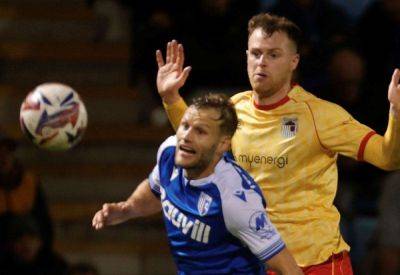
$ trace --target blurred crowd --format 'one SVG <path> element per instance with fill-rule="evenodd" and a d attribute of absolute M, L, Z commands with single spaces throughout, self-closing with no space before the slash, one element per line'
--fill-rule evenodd
<path fill-rule="evenodd" d="M 88 263 L 69 264 L 62 255 L 59 255 L 54 248 L 54 232 L 52 221 L 50 216 L 47 202 L 40 179 L 35 173 L 28 169 L 20 162 L 15 153 L 18 147 L 18 143 L 13 139 L 7 135 L 0 128 L 0 274 L 18 275 L 22 274 L 43 275 L 51 275 L 55 274 L 64 275 L 94 275 L 98 274 L 96 269 Z"/>
<path fill-rule="evenodd" d="M 106 19 L 98 31 L 98 40 L 113 40 L 125 35 L 124 26 L 128 25 L 131 47 L 131 84 L 142 92 L 142 99 L 146 102 L 141 119 L 143 123 L 151 122 L 151 108 L 159 115 L 160 101 L 155 88 L 156 69 L 155 49 L 164 49 L 167 41 L 175 38 L 185 46 L 186 64 L 193 66 L 187 85 L 182 92 L 184 96 L 205 90 L 232 94 L 249 88 L 246 69 L 247 22 L 252 15 L 261 12 L 270 12 L 287 17 L 296 23 L 303 31 L 300 66 L 296 74 L 295 81 L 314 94 L 343 106 L 359 121 L 371 127 L 380 134 L 384 134 L 388 117 L 387 85 L 395 67 L 400 67 L 400 1 L 390 0 L 349 1 L 307 0 L 246 0 L 198 0 L 194 1 L 172 0 L 135 1 L 121 0 L 87 0 L 88 5 Z M 356 274 L 400 274 L 400 172 L 388 174 L 369 165 L 341 157 L 339 171 L 339 188 L 336 203 L 342 215 L 342 228 L 345 238 L 352 247 L 351 255 Z M 39 179 L 23 166 L 14 156 L 17 143 L 0 132 L 0 274 L 96 274 L 96 270 L 90 266 L 81 265 L 70 267 L 61 256 L 54 252 L 51 221 Z"/>

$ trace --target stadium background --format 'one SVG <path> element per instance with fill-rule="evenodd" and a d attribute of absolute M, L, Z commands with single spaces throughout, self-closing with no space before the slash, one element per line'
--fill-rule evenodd
<path fill-rule="evenodd" d="M 96 267 L 100 274 L 174 274 L 174 267 L 169 254 L 160 216 L 146 218 L 97 232 L 91 228 L 91 217 L 105 201 L 118 201 L 126 198 L 140 180 L 147 176 L 154 163 L 157 146 L 172 132 L 166 119 L 155 89 L 156 66 L 154 53 L 157 48 L 164 49 L 167 41 L 174 38 L 184 43 L 187 55 L 187 63 L 194 67 L 183 93 L 187 98 L 199 92 L 210 91 L 232 93 L 248 88 L 244 51 L 247 40 L 247 21 L 251 15 L 261 11 L 274 11 L 295 21 L 304 30 L 304 45 L 301 49 L 302 58 L 296 81 L 317 95 L 341 104 L 358 119 L 383 134 L 386 126 L 388 106 L 386 96 L 387 87 L 393 68 L 400 65 L 400 5 L 383 3 L 396 1 L 315 1 L 311 0 L 259 1 L 220 0 L 178 1 L 144 1 L 80 0 L 1 0 L 0 5 L 0 125 L 4 131 L 21 143 L 16 154 L 28 168 L 32 168 L 41 178 L 55 231 L 54 247 L 68 263 L 87 262 Z M 89 125 L 81 144 L 66 153 L 51 153 L 39 150 L 24 139 L 19 129 L 18 116 L 20 105 L 27 92 L 37 85 L 48 81 L 65 83 L 75 88 L 81 95 L 88 109 Z M 343 214 L 343 231 L 347 240 L 353 247 L 352 256 L 356 269 L 362 274 L 373 270 L 379 214 L 379 198 L 388 175 L 367 165 L 341 158 L 338 199 L 337 204 Z M 380 22 L 379 30 L 371 33 L 371 29 L 378 27 L 376 22 Z"/>

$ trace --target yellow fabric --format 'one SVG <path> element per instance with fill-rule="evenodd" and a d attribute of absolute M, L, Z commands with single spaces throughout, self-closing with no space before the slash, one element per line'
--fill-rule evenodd
<path fill-rule="evenodd" d="M 37 186 L 38 182 L 34 175 L 26 171 L 23 176 L 21 185 L 15 189 L 9 192 L 7 192 L 0 188 L 0 215 L 8 211 L 12 213 L 20 215 L 28 213 L 32 209 L 34 201 L 36 194 Z"/>
<path fill-rule="evenodd" d="M 168 105 L 164 102 L 163 101 L 163 105 L 167 113 L 167 115 L 175 131 L 178 127 L 185 111 L 187 107 L 187 106 L 183 99 L 181 98 L 180 100 L 170 105 Z"/>
<path fill-rule="evenodd" d="M 384 137 L 378 135 L 374 135 L 367 144 L 364 154 L 364 160 L 376 166 L 386 170 L 392 170 L 400 168 L 400 119 L 394 118 L 390 113 L 388 126 Z"/>
<path fill-rule="evenodd" d="M 260 110 L 253 105 L 251 91 L 239 93 L 232 97 L 239 119 L 239 127 L 232 140 L 232 151 L 236 161 L 252 175 L 261 188 L 267 201 L 267 212 L 299 265 L 303 267 L 322 263 L 332 255 L 350 249 L 339 232 L 340 215 L 333 203 L 337 188 L 338 179 L 336 162 L 338 153 L 354 158 L 358 157 L 363 152 L 362 143 L 367 144 L 365 160 L 371 161 L 369 154 L 372 150 L 368 140 L 378 137 L 370 128 L 357 122 L 340 106 L 320 99 L 305 91 L 300 86 L 296 86 L 288 93 L 289 101 L 271 110 Z M 179 112 L 172 112 L 170 107 L 167 111 L 170 117 Z M 291 123 L 293 128 L 284 127 L 283 123 Z M 176 123 L 179 119 L 175 116 L 171 123 Z M 391 134 L 399 132 L 397 127 Z"/>

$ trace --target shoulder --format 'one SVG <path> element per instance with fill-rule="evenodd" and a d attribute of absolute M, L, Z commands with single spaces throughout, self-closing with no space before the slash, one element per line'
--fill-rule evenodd
<path fill-rule="evenodd" d="M 337 116 L 340 118 L 348 117 L 348 113 L 339 105 L 329 101 L 320 98 L 309 92 L 304 90 L 301 86 L 297 85 L 290 91 L 289 96 L 293 101 L 297 103 L 301 103 L 305 104 L 312 114 L 318 118 L 322 118 L 327 116 L 325 115 L 333 116 Z M 324 117 L 319 115 L 324 114 Z"/>
<path fill-rule="evenodd" d="M 215 172 L 215 177 L 214 181 L 221 193 L 235 193 L 236 191 L 249 190 L 254 190 L 262 196 L 258 186 L 250 175 L 240 166 L 232 159 L 225 155 L 221 160 L 216 167 Z"/>
<path fill-rule="evenodd" d="M 158 163 L 160 159 L 164 152 L 175 151 L 177 140 L 175 135 L 168 137 L 160 146 L 157 153 L 157 161 Z"/>
<path fill-rule="evenodd" d="M 302 87 L 299 85 L 295 85 L 288 94 L 289 98 L 296 102 L 301 103 L 303 102 L 304 103 L 316 100 L 318 100 L 320 99 L 313 94 L 307 91 Z"/>
<path fill-rule="evenodd" d="M 242 180 L 240 175 L 235 167 L 234 161 L 229 159 L 228 157 L 223 157 L 216 166 L 213 180 L 215 185 L 217 186 L 221 193 L 223 193 L 228 190 L 233 190 L 241 187 L 241 184 Z"/>
<path fill-rule="evenodd" d="M 240 92 L 236 94 L 231 97 L 231 100 L 235 105 L 241 102 L 249 102 L 247 101 L 251 100 L 252 91 L 243 91 L 245 92 Z"/>

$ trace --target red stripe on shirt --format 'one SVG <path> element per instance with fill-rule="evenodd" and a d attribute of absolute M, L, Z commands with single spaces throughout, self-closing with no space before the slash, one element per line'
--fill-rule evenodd
<path fill-rule="evenodd" d="M 265 111 L 274 109 L 284 104 L 290 100 L 290 99 L 286 94 L 286 96 L 277 102 L 273 104 L 263 105 L 258 105 L 254 100 L 253 102 L 254 106 L 258 109 L 263 110 Z"/>
<path fill-rule="evenodd" d="M 364 159 L 364 154 L 365 148 L 367 144 L 367 143 L 372 136 L 376 134 L 376 132 L 374 131 L 370 131 L 369 133 L 365 135 L 360 144 L 359 150 L 358 151 L 357 158 L 359 161 L 363 161 Z"/>

